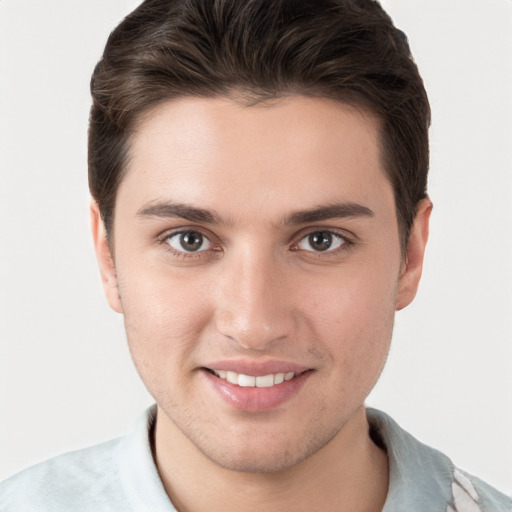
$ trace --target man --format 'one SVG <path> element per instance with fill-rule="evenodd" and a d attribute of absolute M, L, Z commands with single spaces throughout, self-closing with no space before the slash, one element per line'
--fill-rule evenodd
<path fill-rule="evenodd" d="M 92 80 L 93 105 L 90 124 L 89 165 L 93 235 L 105 291 L 111 307 L 124 315 L 128 341 L 135 365 L 157 403 L 126 438 L 57 458 L 12 478 L 0 487 L 0 510 L 295 510 L 397 511 L 402 510 L 510 510 L 511 500 L 454 467 L 447 457 L 415 441 L 383 413 L 365 410 L 363 403 L 382 371 L 390 343 L 394 314 L 413 300 L 421 275 L 431 204 L 426 193 L 429 111 L 427 97 L 405 39 L 375 1 L 145 1 L 112 34 Z"/>

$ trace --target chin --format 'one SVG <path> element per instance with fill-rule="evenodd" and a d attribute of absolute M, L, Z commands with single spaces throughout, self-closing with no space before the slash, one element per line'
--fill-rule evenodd
<path fill-rule="evenodd" d="M 243 453 L 212 453 L 214 454 L 203 453 L 215 464 L 228 470 L 242 473 L 261 474 L 277 473 L 285 471 L 293 467 L 307 458 L 307 454 L 283 452 L 279 453 L 251 454 L 244 450 Z"/>
<path fill-rule="evenodd" d="M 322 436 L 317 435 L 313 437 L 305 436 L 294 441 L 289 438 L 285 440 L 281 439 L 262 439 L 258 442 L 254 439 L 247 442 L 242 441 L 238 444 L 232 444 L 214 449 L 205 449 L 198 445 L 200 451 L 215 464 L 228 470 L 245 473 L 253 473 L 266 474 L 284 472 L 296 466 L 312 456 L 330 442 L 337 432 L 327 433 Z"/>

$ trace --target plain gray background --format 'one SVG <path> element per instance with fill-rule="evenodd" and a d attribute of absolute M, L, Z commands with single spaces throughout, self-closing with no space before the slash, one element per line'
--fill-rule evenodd
<path fill-rule="evenodd" d="M 139 2 L 132 0 L 0 0 L 0 479 L 28 465 L 61 452 L 93 444 L 123 433 L 151 400 L 138 379 L 125 346 L 122 318 L 109 310 L 102 293 L 90 238 L 87 218 L 86 135 L 89 104 L 88 83 L 94 65 L 99 58 L 108 33 Z M 383 2 L 399 27 L 406 31 L 430 95 L 433 112 L 430 194 L 435 204 L 423 283 L 415 303 L 397 316 L 394 341 L 388 366 L 367 403 L 387 411 L 419 439 L 448 453 L 458 465 L 512 494 L 512 148 L 512 0 L 388 0 Z"/>

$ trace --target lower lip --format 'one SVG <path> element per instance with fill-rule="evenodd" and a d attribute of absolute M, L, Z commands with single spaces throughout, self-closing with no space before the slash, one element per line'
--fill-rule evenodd
<path fill-rule="evenodd" d="M 292 379 L 271 387 L 262 388 L 254 387 L 242 387 L 231 383 L 218 377 L 206 370 L 202 370 L 201 372 L 209 383 L 222 399 L 234 408 L 251 412 L 258 412 L 272 410 L 282 405 L 296 395 L 305 383 L 311 374 L 311 371 L 304 372 Z"/>

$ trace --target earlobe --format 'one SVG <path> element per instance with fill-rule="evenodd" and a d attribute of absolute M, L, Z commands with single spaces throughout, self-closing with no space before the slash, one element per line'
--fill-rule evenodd
<path fill-rule="evenodd" d="M 116 271 L 110 247 L 107 241 L 105 226 L 100 213 L 98 205 L 93 199 L 90 205 L 90 216 L 92 233 L 96 255 L 98 263 L 104 291 L 108 302 L 112 309 L 118 313 L 122 313 L 122 307 L 120 299 Z"/>
<path fill-rule="evenodd" d="M 396 306 L 397 311 L 404 308 L 411 303 L 415 296 L 418 288 L 422 272 L 424 256 L 429 233 L 429 220 L 433 205 L 430 200 L 427 198 L 420 201 L 410 234 L 407 246 L 407 253 L 405 257 L 401 274 L 399 281 Z"/>

